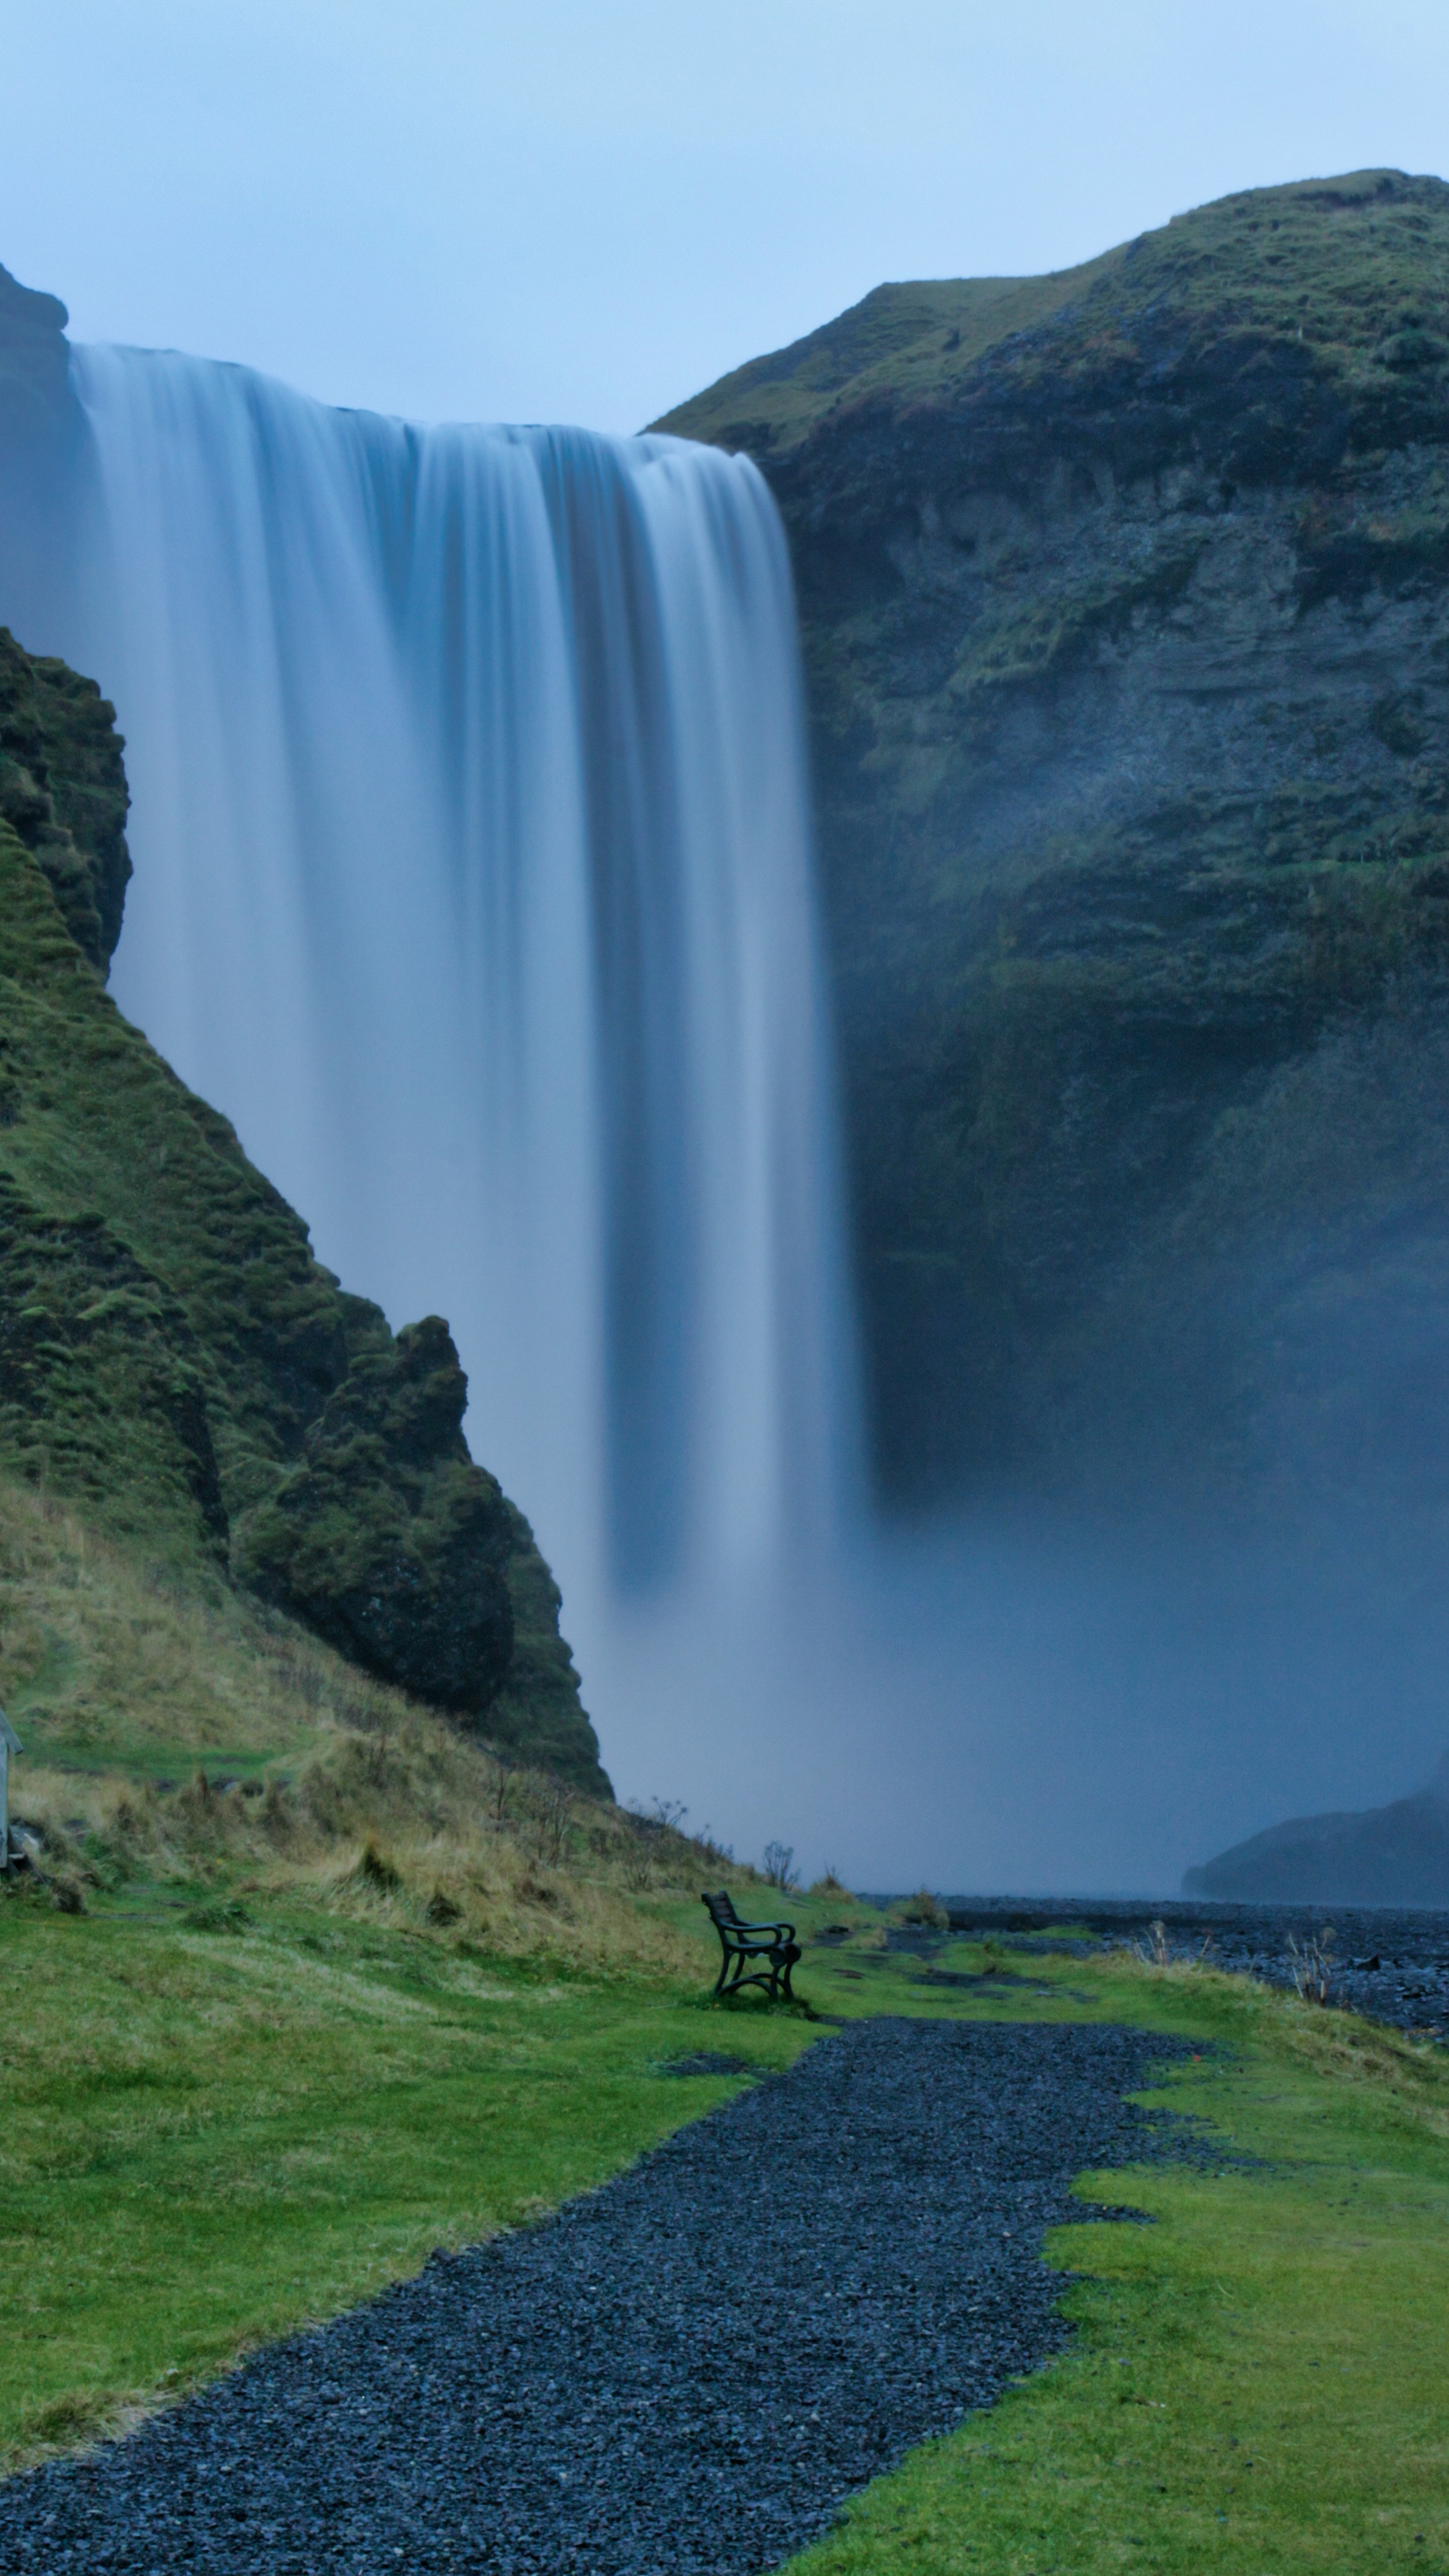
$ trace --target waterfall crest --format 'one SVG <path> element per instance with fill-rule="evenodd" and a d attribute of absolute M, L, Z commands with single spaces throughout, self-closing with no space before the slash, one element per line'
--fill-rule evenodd
<path fill-rule="evenodd" d="M 788 557 L 768 490 L 750 462 L 676 440 L 526 428 L 428 428 L 322 407 L 240 367 L 125 349 L 81 349 L 72 359 L 98 462 L 99 525 L 87 547 L 74 657 L 101 677 L 126 734 L 136 872 L 113 980 L 117 998 L 192 1086 L 232 1117 L 250 1154 L 310 1219 L 321 1256 L 401 1319 L 446 1311 L 471 1379 L 473 1445 L 534 1518 L 584 1648 L 612 1602 L 725 1591 L 828 1553 L 853 1498 L 855 1435 L 828 1041 L 814 914 L 800 695 Z"/>

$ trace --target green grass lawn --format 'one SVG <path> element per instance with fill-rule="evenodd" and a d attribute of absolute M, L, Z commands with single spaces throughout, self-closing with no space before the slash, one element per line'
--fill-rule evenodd
<path fill-rule="evenodd" d="M 0 2458 L 6 2466 L 125 2421 L 159 2396 L 195 2385 L 248 2347 L 344 2309 L 420 2265 L 435 2247 L 480 2239 L 598 2183 L 688 2118 L 728 2097 L 740 2079 L 663 2077 L 659 2064 L 719 2043 L 719 2024 L 691 1990 L 471 1955 L 459 1943 L 351 1920 L 333 1910 L 240 1901 L 250 1918 L 231 1930 L 212 1890 L 196 1905 L 135 1886 L 81 1919 L 55 1913 L 33 1898 L 0 1899 L 0 2086 Z M 728 2050 L 771 2067 L 787 2064 L 812 2035 L 799 2019 L 733 2014 Z"/>
<path fill-rule="evenodd" d="M 239 1930 L 204 1930 L 184 1900 L 136 1887 L 76 1920 L 21 1899 L 0 1903 L 5 2119 L 0 2131 L 0 2433 L 9 2463 L 87 2434 L 212 2374 L 249 2345 L 336 2312 L 419 2265 L 430 2251 L 521 2221 L 616 2171 L 673 2127 L 729 2096 L 732 2080 L 665 2078 L 660 2065 L 706 2046 L 782 2067 L 829 2027 L 777 2013 L 709 2010 L 703 1924 L 698 1989 L 486 1958 L 451 1940 L 249 1895 Z M 1110 1961 L 1018 1957 L 955 1944 L 939 1964 L 995 1973 L 968 1989 L 923 1984 L 916 1962 L 885 1954 L 876 1920 L 849 1901 L 789 1900 L 806 1933 L 836 1919 L 862 1927 L 842 1951 L 810 1948 L 800 1982 L 820 2012 L 1118 2019 L 1199 2039 L 1205 2055 L 1170 2070 L 1160 2098 L 1209 2122 L 1247 2169 L 1149 2167 L 1082 2182 L 1086 2196 L 1146 2210 L 1156 2222 L 1059 2229 L 1048 2244 L 1079 2332 L 1070 2351 L 999 2404 L 860 2493 L 837 2532 L 793 2563 L 793 2576 L 1047 2576 L 1048 2570 L 1267 2571 L 1449 2570 L 1449 2060 L 1233 1980 Z M 661 1905 L 694 1933 L 696 1907 Z"/>

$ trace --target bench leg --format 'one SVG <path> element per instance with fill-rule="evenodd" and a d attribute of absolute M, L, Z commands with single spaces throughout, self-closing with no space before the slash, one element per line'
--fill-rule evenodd
<path fill-rule="evenodd" d="M 716 1995 L 735 1993 L 745 1984 L 757 1981 L 756 1972 L 746 1975 L 748 1955 L 744 1950 L 727 1953 L 715 1991 Z"/>
<path fill-rule="evenodd" d="M 747 1954 L 742 1950 L 725 1952 L 714 1990 L 716 1998 L 736 1993 L 747 1983 L 762 1985 L 772 2003 L 779 2001 L 782 1992 L 787 2000 L 794 2001 L 791 1979 L 792 1960 L 768 1953 L 753 1953 L 755 1963 L 746 1976 Z"/>

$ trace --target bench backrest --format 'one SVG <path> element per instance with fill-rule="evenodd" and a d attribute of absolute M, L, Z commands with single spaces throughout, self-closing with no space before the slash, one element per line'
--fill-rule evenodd
<path fill-rule="evenodd" d="M 740 1919 L 728 1893 L 723 1890 L 703 1893 L 702 1900 L 717 1928 L 722 1929 L 733 1929 L 739 1927 Z"/>

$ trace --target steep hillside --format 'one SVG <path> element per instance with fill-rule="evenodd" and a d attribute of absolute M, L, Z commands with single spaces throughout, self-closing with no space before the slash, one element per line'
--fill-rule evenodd
<path fill-rule="evenodd" d="M 0 635 L 0 824 L 0 1466 L 83 1503 L 100 1523 L 178 1566 L 227 1568 L 253 1590 L 303 1619 L 351 1660 L 597 1792 L 607 1792 L 568 1649 L 558 1635 L 559 1597 L 522 1516 L 468 1454 L 461 1427 L 467 1386 L 445 1324 L 433 1318 L 394 1337 L 379 1309 L 346 1294 L 312 1256 L 303 1223 L 244 1157 L 231 1126 L 188 1092 L 108 999 L 97 971 L 124 882 L 124 787 L 109 706 L 57 663 L 35 663 Z"/>
<path fill-rule="evenodd" d="M 810 339 L 735 374 L 659 426 L 751 450 L 772 482 L 788 522 L 802 603 L 881 1479 L 899 1500 L 1009 1486 L 1247 1497 L 1270 1517 L 1348 1496 L 1371 1524 L 1389 1492 L 1433 1522 L 1445 1490 L 1449 1124 L 1449 186 L 1373 171 L 1227 198 L 1061 277 L 885 287 Z"/>

